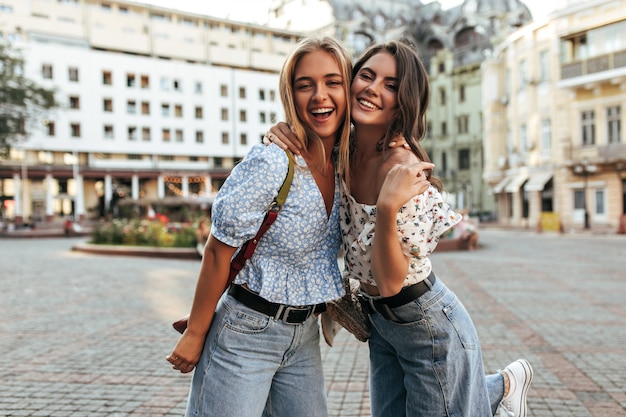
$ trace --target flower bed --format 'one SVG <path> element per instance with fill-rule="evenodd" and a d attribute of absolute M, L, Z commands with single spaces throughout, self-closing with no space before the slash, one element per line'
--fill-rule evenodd
<path fill-rule="evenodd" d="M 193 225 L 171 228 L 166 224 L 159 221 L 140 219 L 115 219 L 111 221 L 98 223 L 95 227 L 91 235 L 90 243 L 95 244 L 161 247 L 185 248 L 190 247 L 195 247 L 196 243 L 195 229 Z"/>

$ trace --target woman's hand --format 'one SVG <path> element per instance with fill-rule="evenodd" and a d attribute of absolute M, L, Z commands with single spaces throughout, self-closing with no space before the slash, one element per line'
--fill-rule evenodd
<path fill-rule="evenodd" d="M 434 164 L 422 161 L 420 162 L 405 164 L 397 164 L 390 169 L 386 176 L 380 191 L 377 201 L 377 210 L 388 210 L 394 213 L 411 198 L 426 191 L 430 183 L 424 170 L 433 170 Z"/>
<path fill-rule="evenodd" d="M 294 154 L 298 155 L 301 153 L 300 144 L 296 136 L 287 123 L 283 122 L 280 122 L 270 128 L 264 137 L 263 144 L 269 145 L 270 142 L 275 144 L 285 150 L 290 150 Z"/>
<path fill-rule="evenodd" d="M 402 147 L 406 149 L 410 150 L 410 147 L 405 138 L 401 132 L 399 132 L 394 136 L 392 141 L 389 144 L 389 148 L 393 148 Z"/>
<path fill-rule="evenodd" d="M 200 335 L 196 336 L 185 331 L 179 340 L 173 351 L 165 359 L 172 364 L 173 369 L 180 371 L 182 373 L 187 373 L 192 371 L 198 362 L 203 349 L 204 339 Z"/>

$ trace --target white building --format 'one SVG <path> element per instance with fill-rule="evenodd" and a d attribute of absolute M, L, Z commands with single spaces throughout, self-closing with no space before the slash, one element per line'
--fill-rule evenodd
<path fill-rule="evenodd" d="M 2 217 L 17 220 L 50 221 L 57 217 L 70 214 L 92 217 L 107 214 L 118 196 L 150 200 L 173 196 L 204 198 L 216 191 L 230 170 L 263 135 L 272 123 L 284 118 L 278 92 L 278 73 L 284 60 L 300 37 L 298 33 L 150 6 L 127 1 L 69 0 L 4 0 L 0 9 L 0 29 L 4 38 L 23 51 L 26 76 L 41 85 L 55 89 L 60 108 L 41 121 L 26 141 L 14 147 L 8 160 L 0 161 L 0 197 L 2 201 Z"/>

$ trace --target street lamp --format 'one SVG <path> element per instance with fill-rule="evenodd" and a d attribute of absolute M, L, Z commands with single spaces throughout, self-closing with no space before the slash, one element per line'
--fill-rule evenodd
<path fill-rule="evenodd" d="M 587 158 L 583 158 L 580 164 L 574 165 L 574 172 L 579 175 L 583 175 L 584 179 L 583 198 L 584 222 L 584 229 L 590 229 L 590 222 L 588 210 L 587 205 L 587 197 L 588 179 L 589 175 L 595 173 L 597 170 L 597 166 L 588 162 Z"/>

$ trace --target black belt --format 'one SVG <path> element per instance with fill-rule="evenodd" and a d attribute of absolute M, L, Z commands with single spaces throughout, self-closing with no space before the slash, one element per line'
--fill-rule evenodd
<path fill-rule="evenodd" d="M 292 306 L 270 302 L 248 289 L 240 285 L 232 284 L 227 293 L 248 307 L 272 317 L 276 320 L 281 320 L 288 324 L 301 324 L 313 314 L 320 313 L 326 310 L 326 303 L 306 306 Z"/>
<path fill-rule="evenodd" d="M 424 280 L 412 285 L 405 287 L 397 294 L 393 296 L 374 299 L 362 296 L 362 304 L 365 310 L 371 315 L 375 311 L 382 315 L 385 319 L 397 322 L 402 322 L 391 309 L 399 307 L 415 300 L 430 290 L 436 279 L 435 274 L 431 271 L 428 277 Z M 429 285 L 425 282 L 427 281 L 431 284 Z"/>

